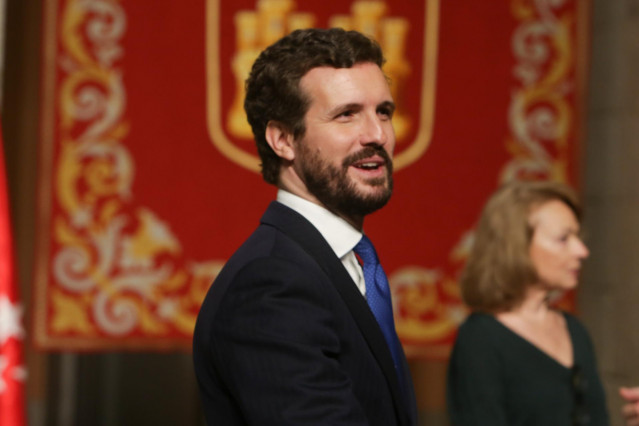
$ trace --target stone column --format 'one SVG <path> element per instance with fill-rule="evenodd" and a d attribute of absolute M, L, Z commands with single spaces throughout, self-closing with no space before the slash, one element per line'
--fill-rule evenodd
<path fill-rule="evenodd" d="M 592 50 L 584 150 L 582 185 L 585 210 L 584 230 L 591 254 L 585 265 L 579 297 L 579 313 L 592 335 L 596 348 L 601 375 L 606 389 L 612 425 L 623 425 L 620 410 L 622 403 L 617 391 L 620 385 L 639 385 L 639 312 L 639 0 L 592 0 Z"/>

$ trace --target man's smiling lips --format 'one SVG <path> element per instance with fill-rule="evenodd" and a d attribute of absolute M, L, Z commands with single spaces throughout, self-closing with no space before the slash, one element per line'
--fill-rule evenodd
<path fill-rule="evenodd" d="M 376 174 L 383 173 L 386 165 L 385 159 L 379 156 L 375 156 L 367 158 L 355 162 L 350 165 L 359 170 L 369 173 Z"/>

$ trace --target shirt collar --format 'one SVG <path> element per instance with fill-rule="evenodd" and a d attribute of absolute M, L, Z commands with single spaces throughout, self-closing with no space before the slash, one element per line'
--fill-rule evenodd
<path fill-rule="evenodd" d="M 294 210 L 306 218 L 319 231 L 338 257 L 341 258 L 352 250 L 362 237 L 362 233 L 356 229 L 343 219 L 321 206 L 282 189 L 279 189 L 277 195 L 277 201 Z"/>

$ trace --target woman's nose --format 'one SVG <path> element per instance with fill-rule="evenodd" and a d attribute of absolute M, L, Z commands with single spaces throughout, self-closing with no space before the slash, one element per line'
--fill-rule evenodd
<path fill-rule="evenodd" d="M 581 258 L 587 258 L 589 255 L 589 250 L 585 244 L 581 239 L 577 238 L 576 241 L 576 245 L 575 249 L 578 257 Z"/>

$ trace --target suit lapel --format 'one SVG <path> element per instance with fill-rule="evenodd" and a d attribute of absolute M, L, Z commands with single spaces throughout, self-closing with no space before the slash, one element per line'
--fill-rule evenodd
<path fill-rule="evenodd" d="M 354 320 L 358 325 L 371 350 L 378 362 L 389 384 L 395 403 L 397 413 L 403 424 L 411 424 L 408 418 L 407 410 L 397 408 L 409 406 L 401 394 L 398 380 L 390 351 L 379 326 L 367 303 L 341 262 L 329 245 L 316 228 L 300 214 L 278 202 L 272 202 L 262 218 L 262 223 L 274 226 L 298 243 L 304 251 L 314 258 L 326 273 L 351 312 Z"/>

